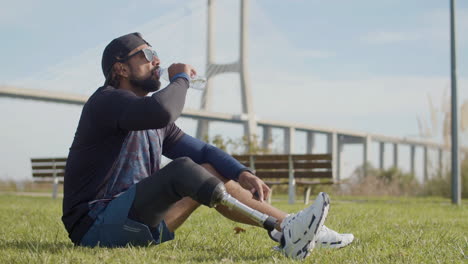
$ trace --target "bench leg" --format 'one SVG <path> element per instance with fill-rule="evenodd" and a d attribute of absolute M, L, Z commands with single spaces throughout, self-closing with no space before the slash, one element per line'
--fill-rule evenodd
<path fill-rule="evenodd" d="M 53 183 L 53 187 L 52 198 L 55 199 L 57 198 L 58 186 L 58 179 L 59 178 L 55 177 Z"/>
<path fill-rule="evenodd" d="M 274 186 L 271 186 L 270 190 L 270 194 L 267 200 L 267 201 L 270 205 L 272 202 L 272 198 Z"/>
<path fill-rule="evenodd" d="M 294 204 L 295 202 L 295 193 L 296 186 L 294 177 L 289 179 L 288 188 L 288 203 L 290 204 Z"/>
<path fill-rule="evenodd" d="M 306 189 L 304 193 L 304 203 L 305 205 L 309 204 L 310 198 L 311 186 L 307 186 L 309 187 L 306 187 Z"/>

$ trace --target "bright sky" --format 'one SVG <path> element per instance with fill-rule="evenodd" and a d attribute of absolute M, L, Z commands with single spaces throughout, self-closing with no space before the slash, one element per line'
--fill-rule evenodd
<path fill-rule="evenodd" d="M 417 118 L 425 120 L 430 128 L 429 97 L 439 112 L 443 107 L 443 98 L 448 99 L 450 85 L 449 14 L 449 0 L 382 0 L 326 1 L 304 0 L 251 0 L 250 5 L 249 67 L 255 109 L 259 118 L 296 122 L 313 125 L 403 137 L 415 137 L 420 133 Z M 100 61 L 104 46 L 114 38 L 136 30 L 142 33 L 158 52 L 163 63 L 182 62 L 190 63 L 203 72 L 205 67 L 206 13 L 206 0 L 166 1 L 66 1 L 0 0 L 0 33 L 3 37 L 0 52 L 0 84 L 78 93 L 89 95 L 103 83 Z M 30 177 L 30 157 L 67 156 L 82 107 L 5 98 L 0 98 L 0 179 L 22 179 Z M 238 53 L 239 2 L 235 0 L 217 0 L 217 62 L 224 63 L 236 60 Z M 460 106 L 468 97 L 468 2 L 457 1 L 458 90 Z M 239 113 L 241 108 L 238 88 L 239 80 L 236 74 L 215 77 L 214 94 L 216 100 L 212 110 L 218 112 Z M 240 126 L 214 124 L 212 134 L 221 134 L 236 138 L 243 132 Z M 187 101 L 187 107 L 198 108 L 201 92 L 190 91 Z M 190 134 L 194 134 L 194 121 L 181 120 L 177 123 Z M 434 140 L 440 141 L 442 117 L 440 112 L 435 127 Z M 349 171 L 359 164 L 344 161 Z M 305 150 L 304 143 L 299 141 L 296 148 L 298 152 Z"/>

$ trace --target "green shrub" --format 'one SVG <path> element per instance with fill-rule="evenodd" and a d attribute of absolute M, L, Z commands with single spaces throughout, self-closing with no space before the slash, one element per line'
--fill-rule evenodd
<path fill-rule="evenodd" d="M 399 196 L 403 195 L 408 196 L 420 194 L 421 189 L 420 185 L 412 174 L 403 172 L 399 169 L 394 167 L 383 170 L 378 169 L 372 166 L 369 162 L 366 166 L 366 173 L 364 173 L 364 166 L 359 166 L 354 172 L 344 187 L 340 187 L 342 193 L 353 195 L 367 195 L 390 196 Z"/>
<path fill-rule="evenodd" d="M 432 196 L 451 197 L 451 171 L 441 171 L 429 179 L 423 187 L 422 195 Z M 468 198 L 468 158 L 466 158 L 462 161 L 460 170 L 461 176 L 461 186 L 462 198 Z"/>
<path fill-rule="evenodd" d="M 367 169 L 365 174 L 362 166 L 358 167 L 354 172 L 349 181 L 346 188 L 342 188 L 342 192 L 346 194 L 357 195 L 393 195 L 398 196 L 402 195 L 419 196 L 438 196 L 447 198 L 451 197 L 451 171 L 440 171 L 431 177 L 424 183 L 419 183 L 413 175 L 409 173 L 404 173 L 399 169 L 395 167 L 383 170 L 377 169 L 370 164 L 367 164 Z M 461 186 L 462 198 L 468 198 L 468 158 L 465 158 L 462 162 L 460 170 L 461 172 Z"/>
<path fill-rule="evenodd" d="M 232 154 L 269 154 L 272 152 L 270 149 L 262 147 L 261 141 L 258 136 L 254 135 L 250 139 L 245 136 L 237 139 L 225 138 L 221 135 L 218 134 L 213 137 L 206 136 L 203 140 L 217 147 L 222 150 Z"/>

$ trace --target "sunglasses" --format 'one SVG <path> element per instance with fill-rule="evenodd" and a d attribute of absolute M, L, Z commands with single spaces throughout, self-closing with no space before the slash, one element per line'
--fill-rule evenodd
<path fill-rule="evenodd" d="M 158 58 L 157 52 L 149 48 L 145 48 L 141 50 L 129 56 L 128 56 L 121 60 L 123 62 L 128 60 L 132 57 L 142 52 L 143 53 L 145 58 L 148 62 L 152 62 L 155 58 Z"/>

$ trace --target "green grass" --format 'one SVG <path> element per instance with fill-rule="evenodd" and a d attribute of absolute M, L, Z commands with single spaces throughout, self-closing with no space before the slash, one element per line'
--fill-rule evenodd
<path fill-rule="evenodd" d="M 261 229 L 235 223 L 221 217 L 213 210 L 206 208 L 199 208 L 177 232 L 175 240 L 158 246 L 140 247 L 130 247 L 114 249 L 98 248 L 92 249 L 73 246 L 69 240 L 60 220 L 61 212 L 61 199 L 53 200 L 47 197 L 29 197 L 6 195 L 0 195 L 0 263 L 295 263 L 270 249 L 275 245 Z M 458 207 L 451 205 L 448 200 L 439 198 L 380 198 L 332 197 L 332 206 L 326 225 L 339 231 L 353 232 L 356 238 L 355 242 L 349 247 L 339 250 L 314 250 L 304 263 L 468 263 L 468 201 L 463 201 L 465 205 Z M 273 204 L 286 211 L 293 212 L 303 208 L 302 204 L 289 205 L 284 201 Z M 239 226 L 247 231 L 235 235 L 233 228 Z"/>

